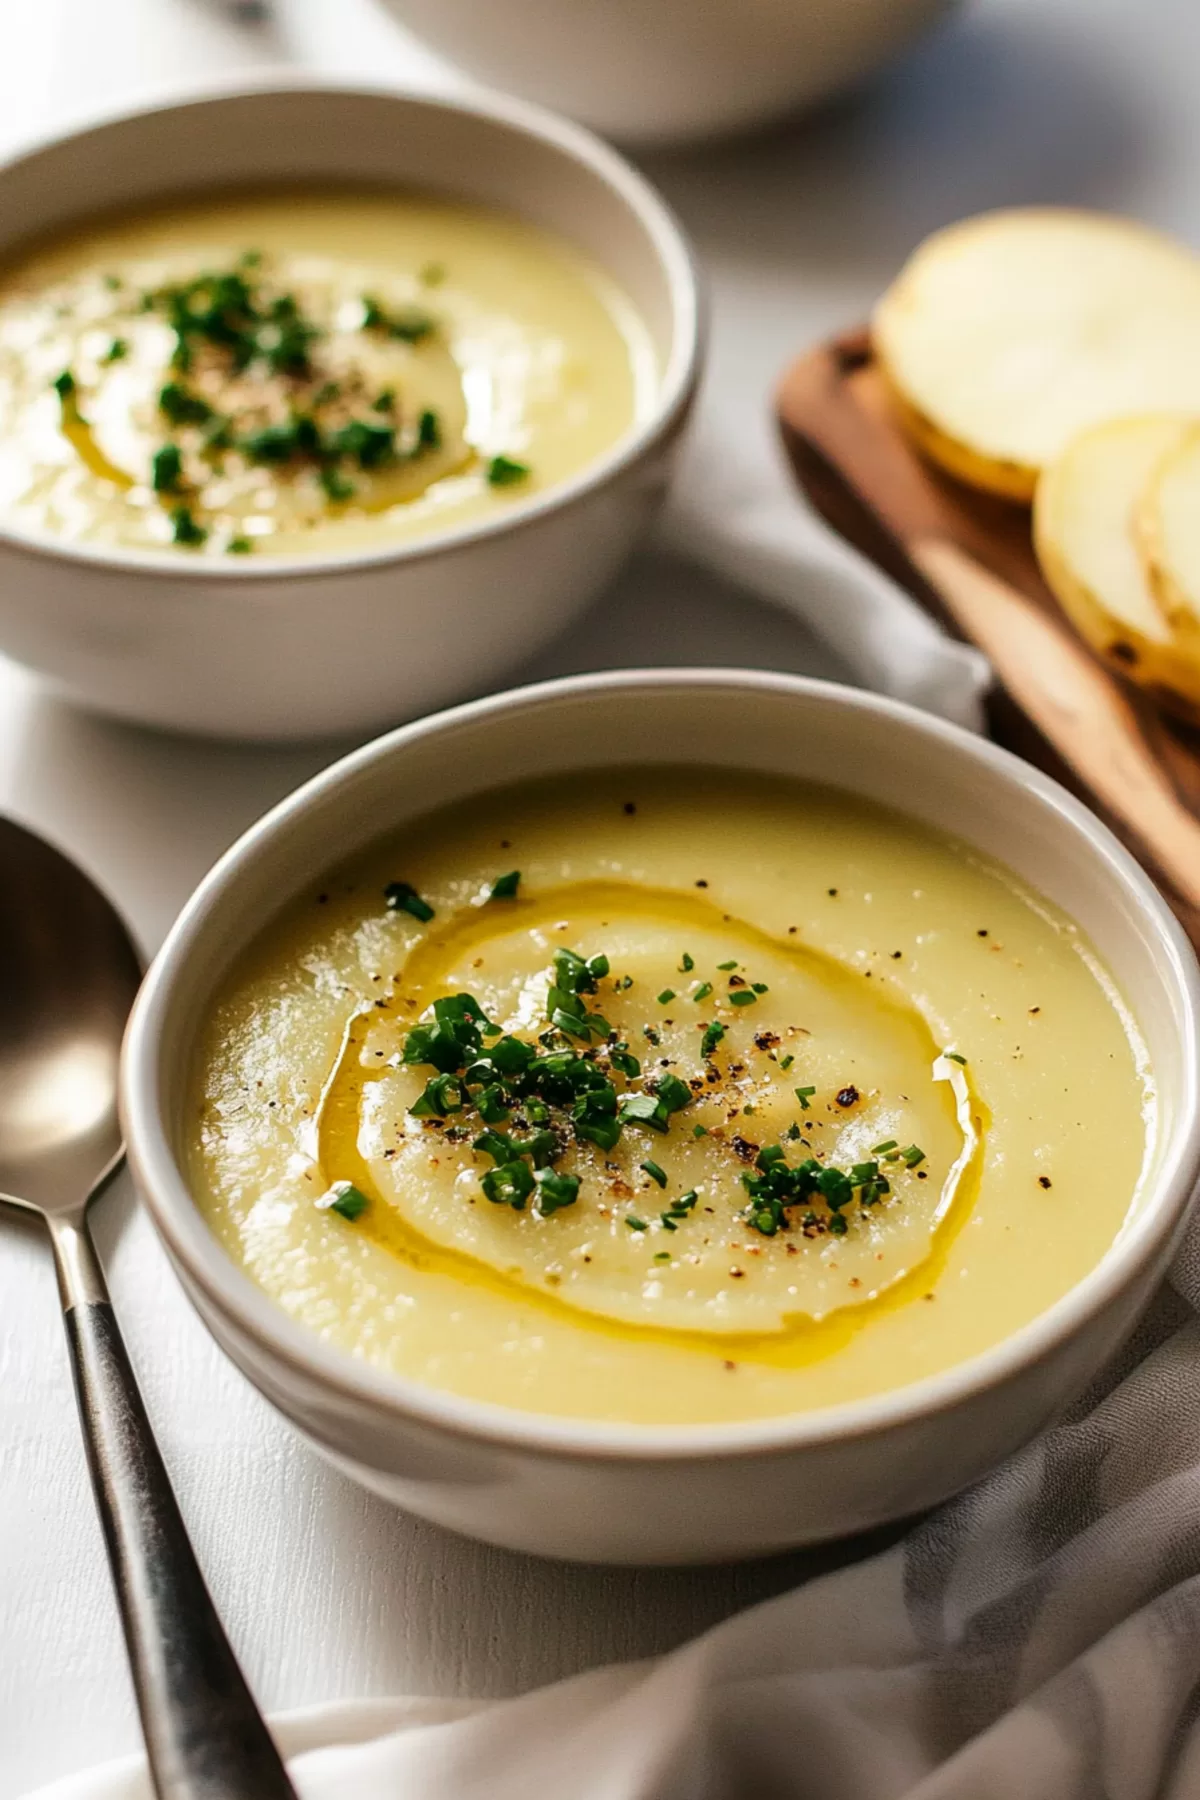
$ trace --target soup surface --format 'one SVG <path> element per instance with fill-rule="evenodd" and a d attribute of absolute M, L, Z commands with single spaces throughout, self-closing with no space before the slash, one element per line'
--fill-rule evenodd
<path fill-rule="evenodd" d="M 312 554 L 365 548 L 496 516 L 594 462 L 652 408 L 659 380 L 653 344 L 632 302 L 596 267 L 565 242 L 511 215 L 414 194 L 288 191 L 254 197 L 231 195 L 118 217 L 42 245 L 0 273 L 0 514 L 13 523 L 90 544 L 240 554 Z"/>
<path fill-rule="evenodd" d="M 1155 1092 L 1136 1026 L 1078 929 L 999 867 L 911 822 L 838 793 L 691 768 L 580 777 L 496 792 L 425 819 L 355 867 L 331 875 L 271 927 L 229 978 L 197 1057 L 190 1159 L 195 1192 L 226 1250 L 294 1317 L 356 1356 L 457 1393 L 534 1411 L 663 1424 L 723 1421 L 809 1409 L 875 1394 L 942 1370 L 1010 1334 L 1061 1296 L 1101 1258 L 1133 1208 L 1155 1127 Z"/>

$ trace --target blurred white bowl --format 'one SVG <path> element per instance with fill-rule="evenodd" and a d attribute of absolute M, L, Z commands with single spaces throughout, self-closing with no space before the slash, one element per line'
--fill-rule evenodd
<path fill-rule="evenodd" d="M 615 153 L 577 126 L 504 98 L 437 99 L 412 93 L 307 83 L 231 89 L 132 112 L 58 138 L 0 167 L 0 256 L 28 237 L 159 198 L 233 186 L 334 181 L 430 189 L 511 210 L 571 239 L 620 282 L 639 309 L 660 352 L 661 384 L 653 412 L 582 472 L 490 521 L 366 551 L 222 561 L 173 553 L 89 547 L 0 522 L 0 651 L 48 676 L 58 690 L 102 711 L 150 725 L 244 739 L 291 740 L 370 732 L 490 683 L 569 622 L 611 577 L 655 509 L 695 390 L 701 350 L 698 293 L 687 244 L 655 191 Z"/>
<path fill-rule="evenodd" d="M 869 71 L 898 50 L 956 2 L 949 0 L 598 0 L 386 0 L 392 11 L 424 42 L 472 76 L 550 106 L 618 140 L 645 144 L 700 139 L 752 127 L 809 105 Z"/>

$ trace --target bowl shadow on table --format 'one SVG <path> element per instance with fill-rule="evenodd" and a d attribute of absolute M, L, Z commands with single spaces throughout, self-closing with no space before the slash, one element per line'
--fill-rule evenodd
<path fill-rule="evenodd" d="M 804 117 L 738 141 L 697 150 L 646 153 L 639 164 L 662 189 L 706 258 L 813 269 L 821 291 L 844 277 L 884 285 L 919 238 L 951 220 L 995 206 L 1048 204 L 1103 206 L 1136 187 L 1139 170 L 1152 154 L 1128 93 L 1128 73 L 1096 38 L 1072 26 L 1072 20 L 1016 8 L 969 12 L 952 18 L 924 42 L 851 91 Z M 1144 0 L 1143 30 L 1154 31 L 1154 14 L 1167 12 L 1171 0 Z"/>

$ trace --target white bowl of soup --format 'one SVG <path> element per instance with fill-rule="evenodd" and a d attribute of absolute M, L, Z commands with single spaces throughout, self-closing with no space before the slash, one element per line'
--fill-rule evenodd
<path fill-rule="evenodd" d="M 392 11 L 424 41 L 473 76 L 557 108 L 618 140 L 654 145 L 702 140 L 763 125 L 813 105 L 895 56 L 948 10 L 952 0 L 764 0 L 750 7 L 735 0 L 573 0 L 453 0 L 387 0 Z M 296 30 L 306 23 L 294 7 Z"/>
<path fill-rule="evenodd" d="M 576 127 L 505 99 L 457 101 L 357 88 L 292 85 L 217 93 L 133 112 L 59 139 L 0 167 L 0 650 L 42 672 L 63 694 L 140 723 L 244 738 L 297 739 L 370 731 L 486 685 L 568 622 L 612 576 L 660 499 L 695 386 L 701 345 L 697 291 L 686 243 L 656 193 L 617 155 Z"/>
<path fill-rule="evenodd" d="M 889 700 L 770 673 L 682 670 L 583 677 L 497 696 L 401 729 L 334 766 L 275 809 L 223 858 L 186 908 L 149 975 L 127 1038 L 122 1102 L 134 1171 L 183 1284 L 221 1346 L 266 1396 L 339 1467 L 413 1512 L 489 1541 L 555 1556 L 647 1563 L 749 1555 L 857 1531 L 935 1504 L 997 1463 L 1068 1404 L 1122 1340 L 1163 1270 L 1192 1198 L 1198 1167 L 1196 958 L 1167 906 L 1106 828 L 1052 781 L 994 746 Z"/>

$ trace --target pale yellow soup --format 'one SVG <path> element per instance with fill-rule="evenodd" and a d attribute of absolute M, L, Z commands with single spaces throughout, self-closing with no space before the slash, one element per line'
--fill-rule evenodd
<path fill-rule="evenodd" d="M 695 769 L 607 774 L 503 790 L 424 819 L 352 868 L 331 874 L 266 930 L 223 987 L 195 1061 L 189 1133 L 190 1177 L 204 1213 L 225 1250 L 296 1320 L 356 1357 L 459 1395 L 544 1413 L 667 1425 L 767 1417 L 861 1399 L 940 1372 L 1005 1338 L 1061 1297 L 1100 1260 L 1136 1206 L 1156 1127 L 1155 1085 L 1135 1022 L 1079 929 L 1005 870 L 953 841 L 838 792 Z M 450 1030 L 432 1065 L 433 1002 L 457 996 L 477 1039 L 475 1052 Z M 590 1107 L 610 1123 L 614 1094 L 621 1128 L 615 1143 L 586 1136 Z M 532 1062 L 520 1076 L 494 1073 L 512 1056 Z"/>
<path fill-rule="evenodd" d="M 653 410 L 659 379 L 655 348 L 637 308 L 605 273 L 566 241 L 512 215 L 422 194 L 294 190 L 183 201 L 108 219 L 34 247 L 0 272 L 0 519 L 80 543 L 214 555 L 304 555 L 373 548 L 496 519 L 589 466 Z M 222 308 L 221 277 L 244 283 L 242 305 Z M 367 431 L 365 462 L 346 431 Z M 300 328 L 280 337 L 280 306 Z"/>

